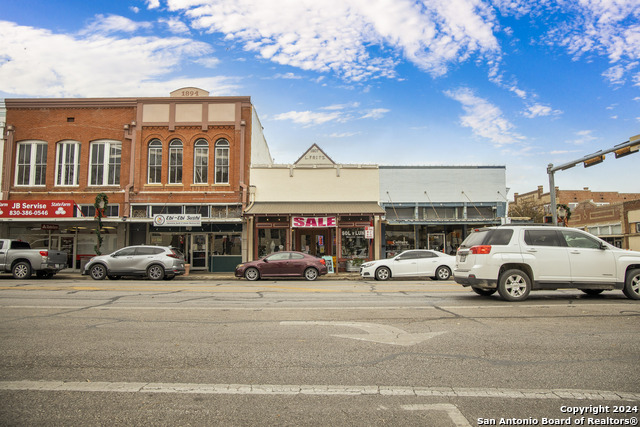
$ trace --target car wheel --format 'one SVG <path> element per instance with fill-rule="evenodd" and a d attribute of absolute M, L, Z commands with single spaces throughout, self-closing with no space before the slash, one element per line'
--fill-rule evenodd
<path fill-rule="evenodd" d="M 391 270 L 387 267 L 381 267 L 376 270 L 375 275 L 375 279 L 377 280 L 384 281 L 390 279 L 391 275 Z"/>
<path fill-rule="evenodd" d="M 439 280 L 448 280 L 451 276 L 451 271 L 448 267 L 444 266 L 440 266 L 436 271 L 436 279 Z"/>
<path fill-rule="evenodd" d="M 528 298 L 531 288 L 531 281 L 528 275 L 522 271 L 517 269 L 511 269 L 502 273 L 499 280 L 498 287 L 498 291 L 501 297 L 508 301 L 522 301 Z"/>
<path fill-rule="evenodd" d="M 251 267 L 246 270 L 244 275 L 247 280 L 251 281 L 255 281 L 259 279 L 260 277 L 259 271 L 255 268 Z"/>
<path fill-rule="evenodd" d="M 155 264 L 148 267 L 147 272 L 147 277 L 151 280 L 161 280 L 163 279 L 165 275 L 164 268 L 159 265 Z"/>
<path fill-rule="evenodd" d="M 90 270 L 90 276 L 95 280 L 103 280 L 107 275 L 107 270 L 105 266 L 101 264 L 97 264 L 93 266 L 92 266 Z"/>
<path fill-rule="evenodd" d="M 591 296 L 595 296 L 600 294 L 604 291 L 601 289 L 579 289 L 586 294 Z"/>
<path fill-rule="evenodd" d="M 624 288 L 623 289 L 624 294 L 630 299 L 636 300 L 640 299 L 640 269 L 633 269 L 627 273 L 627 275 Z"/>
<path fill-rule="evenodd" d="M 308 268 L 304 271 L 304 277 L 309 281 L 313 281 L 317 279 L 318 275 L 318 271 L 314 268 L 310 268 L 312 267 Z"/>
<path fill-rule="evenodd" d="M 24 262 L 19 262 L 14 265 L 12 271 L 13 277 L 16 279 L 28 279 L 32 276 L 32 271 L 31 266 L 29 262 L 23 261 Z"/>
<path fill-rule="evenodd" d="M 472 287 L 472 290 L 477 294 L 481 296 L 490 296 L 494 294 L 497 290 L 498 289 L 484 289 L 476 287 Z"/>

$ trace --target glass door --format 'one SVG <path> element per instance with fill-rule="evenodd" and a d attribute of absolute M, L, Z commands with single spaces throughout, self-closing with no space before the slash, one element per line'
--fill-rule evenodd
<path fill-rule="evenodd" d="M 438 233 L 436 234 L 428 234 L 428 249 L 443 252 L 445 248 L 445 233 Z"/>
<path fill-rule="evenodd" d="M 191 268 L 194 270 L 206 270 L 208 267 L 208 247 L 207 236 L 204 234 L 190 234 L 191 243 L 190 247 L 191 255 Z"/>

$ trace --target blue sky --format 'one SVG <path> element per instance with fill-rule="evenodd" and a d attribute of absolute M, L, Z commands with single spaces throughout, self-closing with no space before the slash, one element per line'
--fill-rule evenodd
<path fill-rule="evenodd" d="M 155 0 L 101 1 L 0 0 L 0 98 L 165 96 L 179 87 L 196 86 L 221 96 L 234 95 L 251 96 L 262 123 L 272 155 L 277 163 L 292 163 L 315 142 L 336 162 L 390 165 L 506 165 L 509 196 L 543 187 L 548 191 L 547 165 L 565 163 L 623 142 L 640 133 L 640 2 L 636 0 L 428 0 L 421 2 L 398 0 Z M 640 153 L 617 160 L 610 154 L 604 163 L 587 169 L 580 166 L 556 174 L 556 185 L 564 189 L 590 188 L 599 191 L 640 192 Z"/>

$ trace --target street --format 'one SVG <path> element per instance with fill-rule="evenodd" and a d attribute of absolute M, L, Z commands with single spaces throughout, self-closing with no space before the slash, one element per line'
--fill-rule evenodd
<path fill-rule="evenodd" d="M 269 280 L 254 282 L 233 279 L 199 280 L 186 277 L 165 283 L 142 280 L 94 281 L 86 278 L 18 281 L 8 278 L 0 278 L 0 394 L 2 401 L 0 424 L 7 425 L 414 425 L 437 426 L 522 425 L 636 425 L 640 400 L 640 343 L 640 306 L 617 290 L 592 298 L 579 291 L 534 292 L 525 303 L 512 304 L 495 297 L 481 297 L 451 281 L 396 280 L 387 282 L 356 280 Z"/>

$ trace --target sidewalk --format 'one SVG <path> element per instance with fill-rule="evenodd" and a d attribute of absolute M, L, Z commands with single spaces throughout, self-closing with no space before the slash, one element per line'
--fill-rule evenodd
<path fill-rule="evenodd" d="M 245 279 L 236 278 L 233 272 L 214 273 L 203 271 L 193 271 L 186 275 L 177 276 L 174 280 L 247 280 Z M 351 273 L 346 272 L 342 273 L 327 274 L 319 277 L 317 280 L 360 280 L 361 278 L 360 273 Z M 54 276 L 54 279 L 61 280 L 67 279 L 72 280 L 85 279 L 92 280 L 89 275 L 82 275 L 80 271 L 62 271 Z M 306 280 L 301 277 L 294 279 L 302 280 Z"/>

